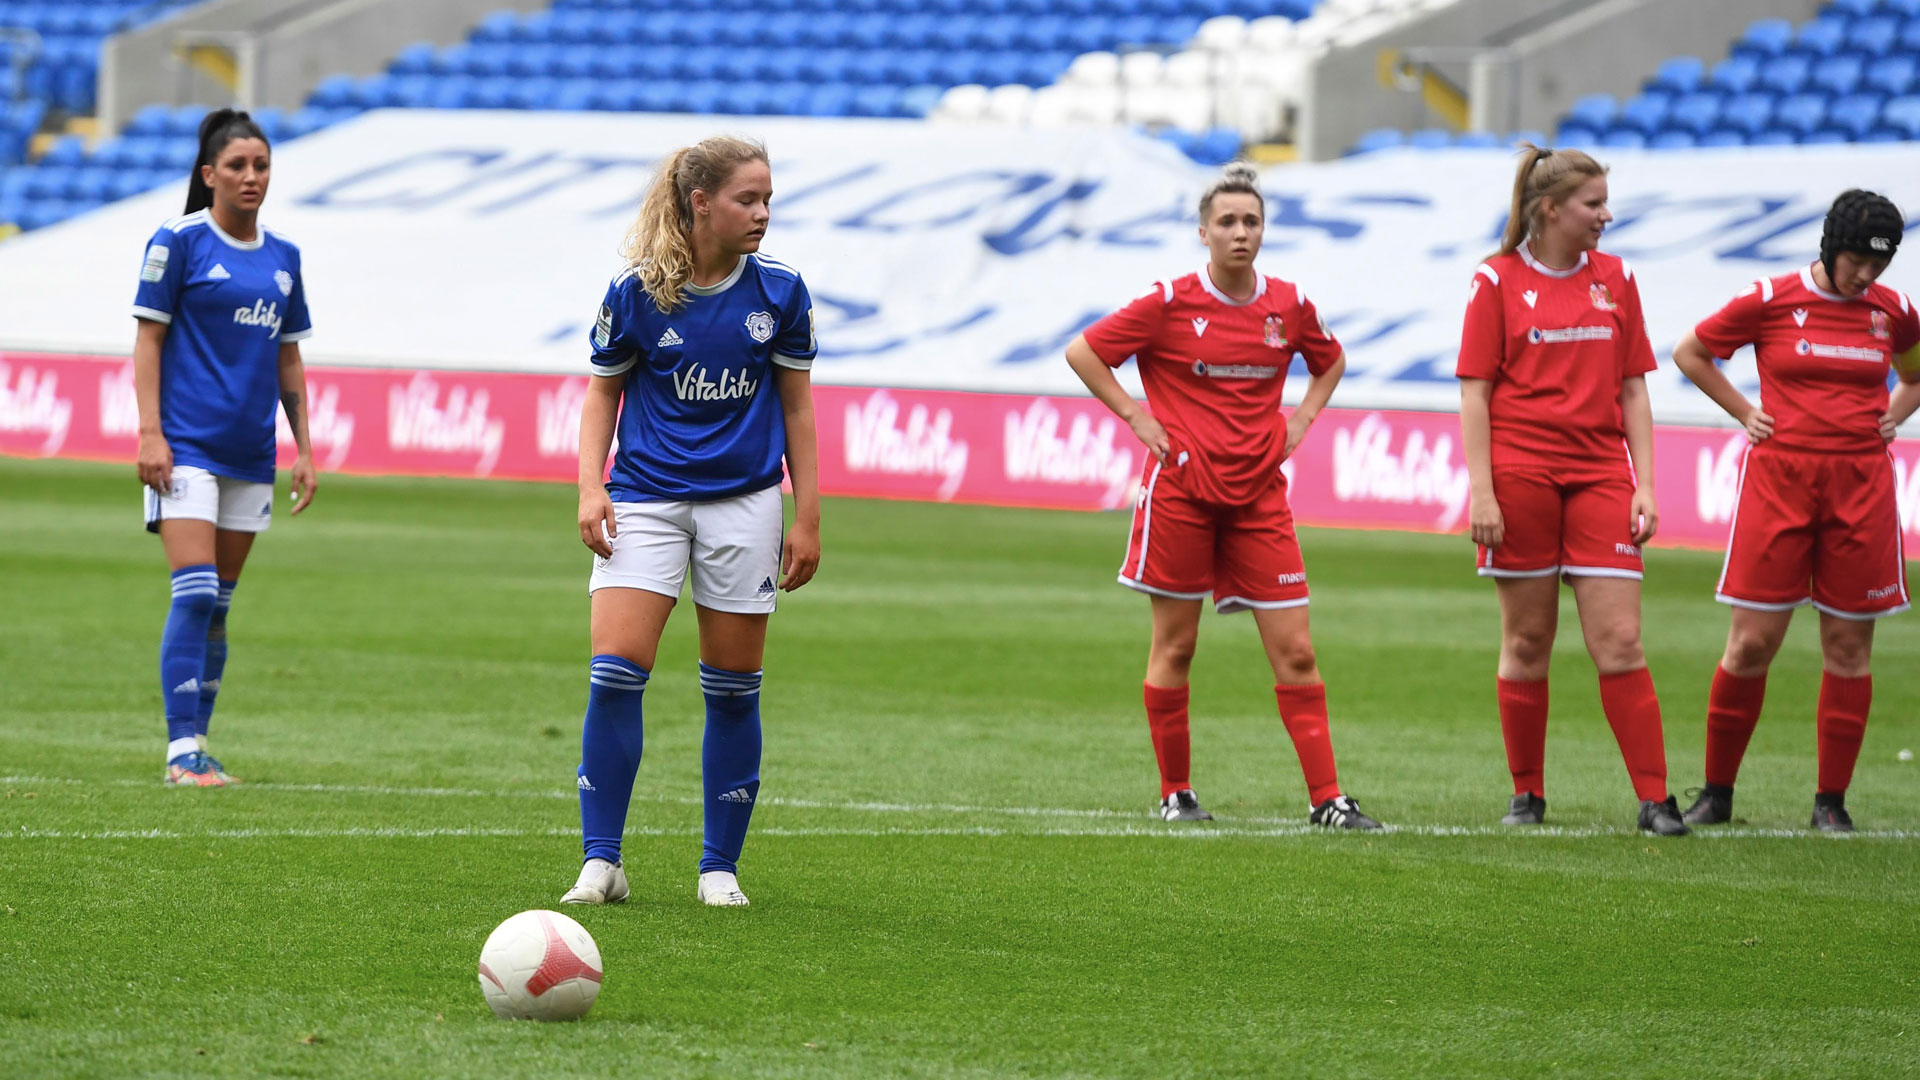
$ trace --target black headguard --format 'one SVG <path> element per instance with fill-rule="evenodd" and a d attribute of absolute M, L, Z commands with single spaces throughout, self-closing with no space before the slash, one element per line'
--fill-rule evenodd
<path fill-rule="evenodd" d="M 1903 237 L 1904 219 L 1893 203 L 1879 194 L 1859 189 L 1851 189 L 1838 196 L 1826 216 L 1819 256 L 1831 283 L 1835 279 L 1834 259 L 1839 252 L 1892 258 Z"/>

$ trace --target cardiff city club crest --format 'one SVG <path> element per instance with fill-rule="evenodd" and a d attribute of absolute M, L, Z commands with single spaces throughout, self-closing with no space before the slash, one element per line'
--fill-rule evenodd
<path fill-rule="evenodd" d="M 747 317 L 745 324 L 750 336 L 757 342 L 766 342 L 773 336 L 775 329 L 775 321 L 769 313 L 762 311 L 753 313 Z"/>
<path fill-rule="evenodd" d="M 1887 314 L 1883 311 L 1876 309 L 1871 312 L 1871 331 L 1874 337 L 1881 339 L 1890 339 L 1890 322 Z"/>
<path fill-rule="evenodd" d="M 1608 289 L 1603 283 L 1595 282 L 1590 286 L 1590 295 L 1592 306 L 1596 309 L 1604 311 L 1612 311 L 1617 310 L 1617 304 Z"/>
<path fill-rule="evenodd" d="M 277 270 L 274 274 L 274 282 L 284 297 L 290 295 L 294 283 L 291 275 L 286 270 Z"/>
<path fill-rule="evenodd" d="M 1287 338 L 1283 321 L 1279 315 L 1270 315 L 1265 318 L 1264 333 L 1264 342 L 1269 347 L 1278 349 L 1284 348 L 1287 344 Z"/>

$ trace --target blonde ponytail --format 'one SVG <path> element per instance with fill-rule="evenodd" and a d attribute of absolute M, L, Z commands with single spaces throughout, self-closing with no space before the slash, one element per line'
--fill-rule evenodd
<path fill-rule="evenodd" d="M 663 161 L 644 197 L 636 220 L 628 232 L 620 251 L 661 313 L 669 313 L 685 305 L 694 267 L 692 192 L 700 189 L 716 195 L 739 165 L 752 161 L 769 162 L 764 147 L 755 142 L 727 136 L 716 136 L 674 151 Z"/>
<path fill-rule="evenodd" d="M 1545 205 L 1563 201 L 1590 179 L 1606 175 L 1607 169 L 1585 152 L 1578 150 L 1554 150 L 1523 143 L 1522 160 L 1516 176 L 1509 216 L 1498 255 L 1512 254 L 1543 224 Z"/>

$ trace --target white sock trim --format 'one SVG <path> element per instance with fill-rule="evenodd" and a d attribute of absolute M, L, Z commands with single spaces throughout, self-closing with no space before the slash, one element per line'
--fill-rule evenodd
<path fill-rule="evenodd" d="M 200 751 L 201 747 L 196 738 L 191 736 L 170 740 L 167 745 L 165 762 L 171 763 L 175 758 Z"/>

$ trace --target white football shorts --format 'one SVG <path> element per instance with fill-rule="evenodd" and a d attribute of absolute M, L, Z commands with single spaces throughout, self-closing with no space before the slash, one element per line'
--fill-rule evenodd
<path fill-rule="evenodd" d="M 150 487 L 143 487 L 147 531 L 158 533 L 160 521 L 170 519 L 208 520 L 221 530 L 258 533 L 266 531 L 271 523 L 274 495 L 274 484 L 248 481 L 214 474 L 201 467 L 176 465 L 172 471 L 172 489 L 164 498 Z"/>
<path fill-rule="evenodd" d="M 696 605 L 718 611 L 748 614 L 772 613 L 775 609 L 783 535 L 783 503 L 778 485 L 753 493 L 712 502 L 614 502 L 616 533 L 611 542 L 612 558 L 595 557 L 588 592 L 611 587 L 636 588 L 678 598 L 691 566 L 691 595 Z"/>

